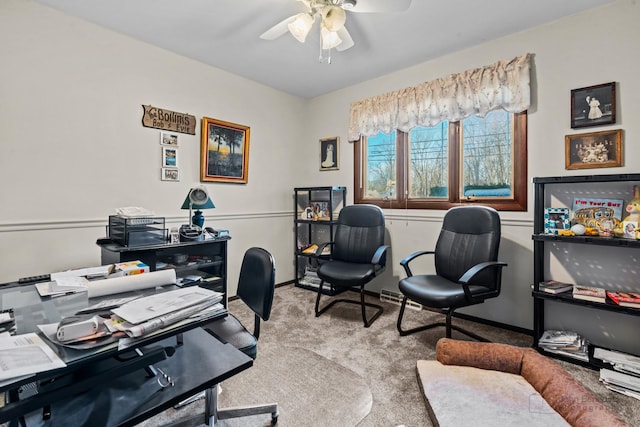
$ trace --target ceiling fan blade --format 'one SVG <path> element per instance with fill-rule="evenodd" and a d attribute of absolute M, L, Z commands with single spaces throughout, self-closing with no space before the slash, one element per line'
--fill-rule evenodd
<path fill-rule="evenodd" d="M 354 42 L 347 29 L 343 26 L 342 28 L 337 31 L 337 35 L 342 41 L 336 48 L 337 51 L 343 51 L 348 49 L 354 46 Z"/>
<path fill-rule="evenodd" d="M 362 13 L 376 13 L 399 12 L 407 10 L 411 4 L 411 0 L 357 0 L 356 5 L 348 11 Z"/>
<path fill-rule="evenodd" d="M 283 35 L 288 32 L 288 24 L 296 19 L 299 14 L 291 16 L 278 23 L 263 33 L 259 36 L 261 39 L 268 40 L 273 40 Z"/>

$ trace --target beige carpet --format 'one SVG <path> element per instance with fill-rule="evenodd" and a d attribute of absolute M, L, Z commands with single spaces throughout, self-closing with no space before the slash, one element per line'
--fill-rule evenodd
<path fill-rule="evenodd" d="M 348 304 L 337 305 L 318 318 L 314 316 L 313 307 L 316 293 L 289 285 L 276 289 L 271 319 L 263 323 L 255 366 L 222 384 L 223 389 L 220 401 L 222 407 L 247 403 L 266 403 L 277 401 L 280 406 L 279 427 L 323 426 L 392 427 L 403 425 L 407 427 L 427 427 L 431 425 L 416 376 L 416 363 L 418 359 L 434 359 L 436 342 L 445 335 L 443 327 L 400 338 L 395 326 L 399 306 L 383 302 L 385 312 L 370 328 L 363 328 L 359 307 Z M 598 380 L 598 372 L 567 363 L 560 363 L 568 372 L 582 382 L 631 425 L 640 427 L 640 401 L 607 390 Z M 531 346 L 532 340 L 530 336 L 454 318 L 454 323 L 467 328 L 493 341 L 522 346 Z M 246 325 L 252 326 L 253 315 L 240 300 L 233 300 L 228 307 Z M 219 427 L 236 426 L 248 427 L 269 425 L 269 415 L 252 417 L 230 425 L 226 419 Z M 443 317 L 427 311 L 419 312 L 408 310 L 406 328 L 435 317 L 439 320 Z M 161 425 L 156 418 L 145 423 L 145 427 Z M 454 338 L 465 338 L 454 331 Z M 186 410 L 192 414 L 196 407 Z M 370 403 L 371 411 L 365 410 Z M 363 392 L 366 386 L 370 393 Z"/>

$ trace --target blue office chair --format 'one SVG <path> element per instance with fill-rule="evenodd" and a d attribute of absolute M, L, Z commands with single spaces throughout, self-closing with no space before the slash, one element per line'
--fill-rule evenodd
<path fill-rule="evenodd" d="M 241 267 L 237 291 L 237 295 L 254 313 L 254 327 L 252 333 L 247 330 L 236 317 L 230 313 L 224 318 L 212 322 L 202 327 L 207 331 L 223 342 L 231 344 L 255 360 L 257 353 L 257 344 L 260 333 L 261 320 L 268 321 L 271 311 L 275 285 L 275 261 L 269 252 L 261 248 L 254 247 L 246 250 Z M 263 414 L 271 414 L 271 424 L 276 425 L 278 417 L 278 408 L 276 403 L 256 406 L 221 409 L 217 407 L 217 387 L 206 392 L 207 399 L 205 417 L 213 425 L 219 420 Z"/>

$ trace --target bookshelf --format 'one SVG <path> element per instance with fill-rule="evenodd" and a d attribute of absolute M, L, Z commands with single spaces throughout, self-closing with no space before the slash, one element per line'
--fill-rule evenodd
<path fill-rule="evenodd" d="M 333 241 L 334 233 L 340 210 L 346 205 L 346 187 L 334 186 L 326 186 L 322 187 L 302 187 L 294 188 L 294 203 L 295 265 L 296 271 L 295 286 L 311 290 L 317 290 L 319 286 L 319 280 L 315 274 L 317 263 L 322 261 L 322 257 L 317 261 L 313 252 L 313 245 L 319 245 L 323 243 Z M 323 293 L 330 295 L 336 293 L 329 287 L 323 285 Z"/>
<path fill-rule="evenodd" d="M 624 269 L 612 262 L 615 257 L 612 253 L 619 254 L 623 251 L 640 249 L 640 240 L 611 237 L 587 236 L 562 236 L 554 234 L 545 234 L 545 207 L 571 207 L 572 199 L 576 197 L 624 198 L 626 203 L 631 197 L 633 185 L 640 185 L 640 174 L 613 174 L 605 175 L 547 177 L 537 177 L 533 179 L 534 189 L 534 231 L 532 238 L 534 245 L 534 278 L 532 295 L 534 303 L 534 347 L 547 355 L 592 368 L 598 368 L 602 365 L 592 357 L 594 346 L 607 348 L 624 343 L 612 341 L 604 345 L 600 344 L 593 328 L 588 326 L 589 322 L 601 317 L 598 313 L 593 311 L 614 313 L 617 315 L 637 317 L 633 321 L 637 324 L 640 313 L 639 308 L 621 307 L 608 299 L 603 303 L 573 298 L 571 292 L 556 294 L 551 294 L 540 290 L 539 283 L 554 278 L 550 252 L 555 247 L 562 256 L 555 260 L 555 268 L 564 269 L 575 274 L 575 278 L 579 282 L 593 280 L 600 284 L 602 277 L 589 277 L 601 270 L 582 267 L 579 271 L 575 265 L 580 264 L 581 258 L 586 253 L 595 253 L 594 258 L 603 260 L 597 267 L 615 272 L 605 283 L 604 287 L 618 286 L 624 281 L 626 286 L 637 286 L 633 291 L 640 291 L 640 284 L 635 285 L 633 279 L 625 276 Z M 589 361 L 586 362 L 546 352 L 539 345 L 539 340 L 545 330 L 554 320 L 549 313 L 549 304 L 560 304 L 578 308 L 576 313 L 580 313 L 583 319 L 573 319 L 576 331 L 589 340 Z M 614 329 L 614 326 L 603 326 L 599 329 Z M 628 258 L 640 257 L 640 252 Z"/>

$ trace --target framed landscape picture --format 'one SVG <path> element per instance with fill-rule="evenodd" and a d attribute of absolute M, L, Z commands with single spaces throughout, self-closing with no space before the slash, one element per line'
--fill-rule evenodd
<path fill-rule="evenodd" d="M 248 183 L 248 167 L 250 132 L 250 127 L 211 118 L 203 117 L 202 121 L 201 144 L 201 159 L 200 178 L 202 182 Z"/>
<path fill-rule="evenodd" d="M 615 82 L 602 84 L 578 89 L 571 90 L 571 128 L 578 128 L 603 125 L 616 123 L 616 99 Z"/>

